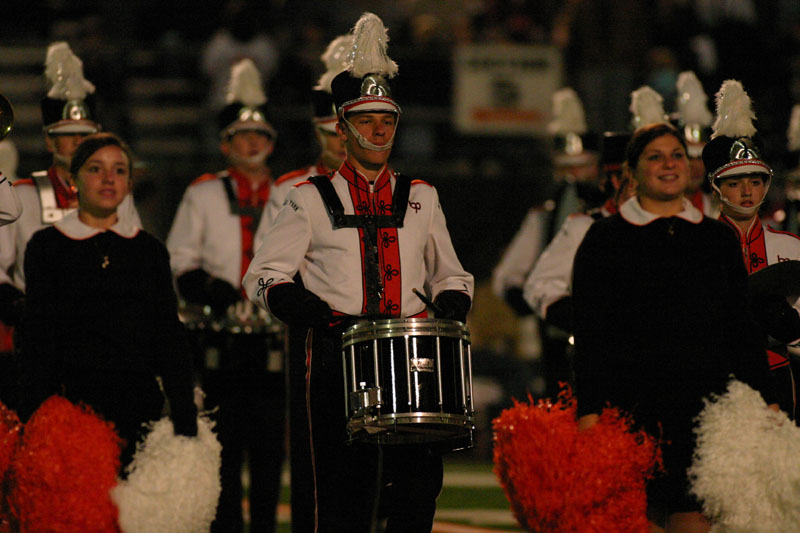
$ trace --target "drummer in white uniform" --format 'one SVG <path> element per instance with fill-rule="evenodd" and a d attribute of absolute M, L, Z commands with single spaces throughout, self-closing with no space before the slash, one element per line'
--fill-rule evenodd
<path fill-rule="evenodd" d="M 8 224 L 18 219 L 22 211 L 22 205 L 10 181 L 0 172 L 0 226 Z"/>
<path fill-rule="evenodd" d="M 274 531 L 284 450 L 285 392 L 283 369 L 283 338 L 269 324 L 269 316 L 247 301 L 242 293 L 241 280 L 254 254 L 254 236 L 271 191 L 272 181 L 267 159 L 273 150 L 276 133 L 267 116 L 266 99 L 259 73 L 251 59 L 243 59 L 232 67 L 226 106 L 217 117 L 221 140 L 220 149 L 230 163 L 225 171 L 200 176 L 187 189 L 178 207 L 167 241 L 179 295 L 190 307 L 206 309 L 205 313 L 186 314 L 202 359 L 202 386 L 206 395 L 205 407 L 216 410 L 216 429 L 222 446 L 221 495 L 212 531 L 231 533 L 243 531 L 242 496 L 242 470 L 246 459 L 249 469 L 251 531 Z M 238 328 L 253 327 L 250 333 Z"/>
<path fill-rule="evenodd" d="M 0 321 L 9 326 L 17 325 L 21 318 L 25 286 L 23 267 L 26 246 L 32 235 L 38 230 L 53 224 L 78 207 L 77 190 L 69 172 L 71 157 L 78 144 L 85 136 L 100 130 L 94 111 L 94 85 L 83 77 L 82 62 L 71 50 L 67 42 L 56 42 L 48 47 L 45 65 L 45 74 L 51 85 L 48 95 L 40 102 L 47 148 L 52 154 L 53 162 L 49 169 L 35 172 L 27 179 L 16 179 L 14 187 L 22 207 L 22 212 L 16 223 L 0 228 Z M 137 227 L 143 226 L 129 193 L 118 209 L 119 215 Z M 13 347 L 0 339 L 0 352 L 10 351 Z"/>
<path fill-rule="evenodd" d="M 389 80 L 395 76 L 398 66 L 386 56 L 387 33 L 378 17 L 367 12 L 355 25 L 351 65 L 331 82 L 338 117 L 337 132 L 347 151 L 347 158 L 337 172 L 293 187 L 243 280 L 248 297 L 292 326 L 310 326 L 307 342 L 308 392 L 315 486 L 317 531 L 371 532 L 382 487 L 392 483 L 392 499 L 380 505 L 388 514 L 387 531 L 430 531 L 442 480 L 442 457 L 425 446 L 407 445 L 386 447 L 357 442 L 346 446 L 341 326 L 361 318 L 430 317 L 426 304 L 412 290 L 425 292 L 439 309 L 435 317 L 464 321 L 470 307 L 474 280 L 462 267 L 453 248 L 435 188 L 421 180 L 413 180 L 395 173 L 387 164 L 401 110 L 392 96 Z M 303 287 L 292 281 L 299 271 Z"/>

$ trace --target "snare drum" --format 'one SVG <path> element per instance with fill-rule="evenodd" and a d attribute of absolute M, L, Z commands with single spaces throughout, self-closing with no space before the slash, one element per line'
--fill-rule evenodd
<path fill-rule="evenodd" d="M 458 321 L 420 318 L 378 320 L 357 324 L 347 329 L 343 335 L 343 358 L 347 428 L 350 439 L 386 444 L 438 443 L 442 452 L 472 447 L 474 443 L 471 348 L 469 333 L 465 325 Z"/>

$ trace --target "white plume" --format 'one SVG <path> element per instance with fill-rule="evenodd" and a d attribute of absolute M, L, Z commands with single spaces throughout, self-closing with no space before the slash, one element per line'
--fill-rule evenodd
<path fill-rule="evenodd" d="M 787 132 L 788 142 L 787 147 L 789 151 L 795 151 L 800 150 L 800 104 L 795 104 L 792 109 L 789 126 Z"/>
<path fill-rule="evenodd" d="M 676 85 L 678 95 L 676 102 L 682 125 L 690 125 L 709 126 L 713 119 L 713 115 L 708 109 L 706 105 L 708 98 L 701 83 L 693 71 L 685 71 L 680 73 Z"/>
<path fill-rule="evenodd" d="M 697 419 L 697 442 L 692 466 L 688 470 L 692 492 L 702 501 L 704 514 L 713 520 L 712 533 L 766 533 L 800 531 L 800 460 L 800 429 L 783 413 L 770 410 L 759 393 L 740 381 L 732 380 L 725 394 L 705 400 L 705 406 Z"/>
<path fill-rule="evenodd" d="M 246 106 L 258 106 L 264 104 L 267 100 L 261 82 L 261 76 L 257 68 L 251 59 L 246 58 L 237 62 L 231 69 L 230 79 L 226 96 L 226 103 L 230 104 L 235 102 L 239 102 Z"/>
<path fill-rule="evenodd" d="M 353 36 L 349 34 L 345 34 L 338 37 L 331 42 L 324 53 L 322 54 L 321 59 L 325 65 L 326 71 L 320 78 L 314 89 L 325 91 L 331 93 L 331 82 L 334 77 L 346 69 L 348 65 L 348 55 L 351 51 L 353 47 Z"/>
<path fill-rule="evenodd" d="M 576 92 L 571 88 L 564 88 L 555 92 L 552 98 L 554 119 L 547 126 L 548 132 L 555 135 L 565 135 L 568 133 L 583 134 L 587 132 L 587 127 L 584 110 L 582 103 Z"/>
<path fill-rule="evenodd" d="M 668 123 L 668 118 L 663 107 L 663 99 L 661 95 L 649 86 L 644 85 L 631 93 L 631 103 L 629 109 L 634 117 L 632 118 L 634 130 L 647 125 L 657 123 Z"/>
<path fill-rule="evenodd" d="M 207 533 L 215 516 L 221 488 L 219 471 L 221 446 L 212 430 L 214 425 L 205 417 L 199 416 L 197 437 L 175 436 L 171 419 L 166 417 L 154 423 L 144 441 L 138 445 L 132 463 L 127 467 L 128 477 L 111 490 L 111 496 L 119 510 L 118 522 L 123 533 Z"/>
<path fill-rule="evenodd" d="M 387 30 L 378 16 L 367 12 L 362 15 L 355 25 L 352 31 L 353 39 L 353 46 L 348 56 L 348 69 L 354 77 L 359 78 L 371 73 L 379 74 L 387 78 L 392 78 L 398 73 L 398 65 L 388 57 L 387 50 L 389 38 Z"/>
<path fill-rule="evenodd" d="M 45 74 L 52 86 L 48 93 L 49 98 L 62 100 L 83 100 L 87 95 L 95 92 L 95 86 L 84 78 L 82 61 L 72 51 L 66 42 L 61 41 L 51 44 L 48 48 L 45 63 Z"/>
<path fill-rule="evenodd" d="M 744 90 L 742 84 L 737 80 L 725 80 L 716 95 L 716 120 L 713 125 L 713 131 L 712 138 L 723 136 L 735 138 L 753 136 L 757 131 L 753 123 L 755 117 L 748 94 Z"/>

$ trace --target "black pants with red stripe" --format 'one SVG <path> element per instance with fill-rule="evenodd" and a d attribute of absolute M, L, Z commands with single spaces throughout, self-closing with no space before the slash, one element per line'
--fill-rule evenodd
<path fill-rule="evenodd" d="M 310 370 L 308 384 L 312 462 L 315 486 L 317 531 L 324 533 L 346 531 L 350 533 L 370 532 L 379 518 L 379 510 L 387 517 L 386 532 L 411 533 L 431 531 L 435 509 L 435 503 L 442 486 L 443 470 L 441 456 L 424 446 L 380 446 L 369 443 L 347 443 L 344 386 L 341 349 L 341 329 L 311 330 Z"/>

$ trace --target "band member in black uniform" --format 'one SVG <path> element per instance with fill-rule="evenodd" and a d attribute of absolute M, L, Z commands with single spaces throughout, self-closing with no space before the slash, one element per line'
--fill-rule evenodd
<path fill-rule="evenodd" d="M 386 56 L 386 32 L 379 18 L 368 12 L 354 27 L 353 63 L 331 83 L 338 116 L 337 133 L 346 147 L 348 157 L 335 174 L 313 178 L 293 187 L 243 280 L 248 297 L 292 326 L 309 326 L 306 355 L 308 403 L 315 487 L 315 532 L 372 532 L 382 487 L 392 483 L 392 497 L 387 506 L 387 530 L 408 533 L 430 531 L 443 476 L 441 456 L 425 446 L 379 446 L 363 442 L 347 443 L 342 360 L 342 327 L 360 318 L 427 317 L 426 306 L 411 289 L 425 290 L 438 307 L 437 317 L 465 321 L 471 302 L 474 278 L 462 269 L 452 245 L 435 189 L 427 183 L 397 175 L 387 165 L 401 108 L 393 98 L 389 80 L 397 73 L 397 65 Z M 303 288 L 292 281 L 299 271 Z"/>
<path fill-rule="evenodd" d="M 44 399 L 59 393 L 74 403 L 85 403 L 110 422 L 124 441 L 121 462 L 123 468 L 129 463 L 148 422 L 160 419 L 167 403 L 176 434 L 192 436 L 197 433 L 190 350 L 178 315 L 167 250 L 161 242 L 118 215 L 117 210 L 129 192 L 132 163 L 130 149 L 112 133 L 97 133 L 80 144 L 72 159 L 71 170 L 78 189 L 79 207 L 52 226 L 36 232 L 26 250 L 27 295 L 21 337 L 23 375 L 18 408 L 21 419 L 26 420 Z"/>
<path fill-rule="evenodd" d="M 222 448 L 222 490 L 212 531 L 231 533 L 243 530 L 242 499 L 242 470 L 246 460 L 250 479 L 249 499 L 251 531 L 274 532 L 284 450 L 285 396 L 282 325 L 270 323 L 270 317 L 242 297 L 241 280 L 255 251 L 254 236 L 271 191 L 272 182 L 267 160 L 273 149 L 276 133 L 267 118 L 266 99 L 258 72 L 250 59 L 244 59 L 233 66 L 227 104 L 218 117 L 222 151 L 231 164 L 225 171 L 201 176 L 188 187 L 179 206 L 167 240 L 172 268 L 180 295 L 192 309 L 207 307 L 208 313 L 190 316 L 203 365 L 202 380 L 206 408 L 215 410 L 216 429 Z"/>

